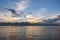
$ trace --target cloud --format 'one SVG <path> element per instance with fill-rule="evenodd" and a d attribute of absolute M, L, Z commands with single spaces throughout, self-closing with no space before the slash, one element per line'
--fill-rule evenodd
<path fill-rule="evenodd" d="M 1 21 L 0 19 L 1 22 L 5 21 L 3 22 L 12 22 L 16 21 L 14 22 L 18 21 L 22 20 L 21 21 L 23 20 L 21 18 L 22 17 L 16 17 L 18 16 L 21 14 L 22 14 L 23 17 L 24 15 L 25 19 L 24 20 L 27 19 L 29 19 L 25 21 L 31 21 L 32 23 L 32 21 L 36 22 L 41 21 L 39 20 L 43 18 L 43 16 L 40 16 L 40 15 L 36 17 L 32 14 L 30 13 L 24 13 L 26 14 L 21 13 L 21 12 L 27 9 L 29 5 L 28 6 L 29 0 L 22 0 L 18 2 L 17 2 L 15 7 L 14 8 L 14 9 L 7 8 L 7 10 L 10 10 L 1 14 L 3 15 L 0 15 L 0 17 Z M 41 13 L 45 11 L 45 9 L 43 7 L 41 10 L 40 9 L 38 13 Z M 14 15 L 17 16 L 15 17 L 11 17 Z M 18 14 L 19 12 L 20 14 Z M 10 12 L 9 13 L 9 11 L 10 11 Z M 4 21 L 2 21 L 2 20 L 3 20 Z"/>
<path fill-rule="evenodd" d="M 43 22 L 43 19 L 39 17 L 34 16 L 31 14 L 27 14 L 26 16 L 25 14 L 26 22 L 35 23 L 39 22 Z"/>
<path fill-rule="evenodd" d="M 16 22 L 17 18 L 11 18 L 13 17 L 7 18 L 9 17 L 3 17 L 5 18 L 0 18 L 1 19 L 0 22 Z"/>
<path fill-rule="evenodd" d="M 26 9 L 28 6 L 29 0 L 21 0 L 21 1 L 16 3 L 16 8 L 14 8 L 18 11 L 22 11 L 26 10 Z"/>
<path fill-rule="evenodd" d="M 33 18 L 33 16 L 31 15 L 27 15 L 24 17 L 29 18 Z"/>
<path fill-rule="evenodd" d="M 13 8 L 12 10 L 9 6 L 9 8 L 4 8 L 7 9 L 9 11 L 11 11 L 12 15 L 17 15 L 18 16 L 23 14 L 23 11 L 27 9 L 29 5 L 27 4 L 29 4 L 29 0 L 20 0 L 20 1 L 15 3 L 12 7 Z M 2 7 L 2 9 L 3 9 L 3 8 Z"/>
<path fill-rule="evenodd" d="M 15 23 L 18 19 L 20 22 L 21 18 L 20 20 L 21 17 L 17 17 L 18 16 L 23 13 L 21 12 L 27 9 L 25 8 L 29 8 L 28 7 L 29 0 L 22 0 L 18 2 L 17 1 L 15 5 L 17 6 L 14 6 L 14 9 L 7 8 L 7 10 L 10 10 L 8 11 L 3 12 L 5 13 L 1 12 L 2 14 L 0 16 L 0 22 L 14 22 L 15 20 Z M 15 15 L 16 17 L 11 17 Z M 4 8 L 4 10 L 5 10 L 5 9 Z M 9 13 L 9 11 L 10 11 L 10 12 Z M 19 13 L 21 14 L 18 14 Z M 23 16 L 24 16 L 24 15 L 23 14 Z"/>
<path fill-rule="evenodd" d="M 47 11 L 47 9 L 46 8 L 42 8 L 38 10 L 37 13 L 37 17 L 38 17 L 42 19 L 46 19 L 47 17 L 45 15 Z"/>
<path fill-rule="evenodd" d="M 34 16 L 34 14 L 30 12 L 29 12 L 27 13 L 26 13 L 23 15 L 25 19 L 26 22 L 28 22 L 32 23 L 30 22 L 34 23 L 39 22 L 43 22 L 44 19 L 42 19 L 46 17 L 40 15 L 38 16 Z M 44 11 L 43 8 L 42 10 Z"/>
<path fill-rule="evenodd" d="M 47 9 L 46 8 L 42 8 L 38 10 L 37 13 L 37 14 L 42 15 L 46 13 L 47 11 Z"/>
<path fill-rule="evenodd" d="M 10 17 L 12 16 L 12 13 L 10 11 L 2 10 L 4 11 L 0 11 L 0 15 L 1 17 L 5 16 Z"/>
<path fill-rule="evenodd" d="M 58 18 L 60 15 L 60 14 L 55 14 L 51 16 L 51 19 Z"/>
<path fill-rule="evenodd" d="M 33 16 L 31 12 L 27 13 L 26 12 L 23 16 L 26 18 L 33 18 Z"/>
<path fill-rule="evenodd" d="M 43 20 L 38 18 L 31 18 L 33 19 L 28 19 L 25 21 L 32 23 L 43 22 Z"/>
<path fill-rule="evenodd" d="M 54 23 L 58 23 L 59 20 L 60 22 L 60 15 L 57 15 L 53 16 L 53 18 L 46 21 L 46 23 L 52 23 L 50 24 Z"/>
<path fill-rule="evenodd" d="M 27 9 L 25 8 L 28 8 L 28 4 L 29 0 L 21 0 L 20 2 L 16 2 L 16 6 L 13 8 L 15 9 L 5 8 L 6 9 L 12 13 L 13 16 L 14 14 L 14 17 L 17 16 L 15 17 L 20 16 L 22 15 L 23 16 L 24 15 L 23 11 Z"/>
<path fill-rule="evenodd" d="M 7 10 L 11 12 L 13 17 L 13 14 L 16 18 L 16 16 L 20 16 L 20 14 L 17 14 L 15 10 L 13 9 L 4 8 Z"/>
<path fill-rule="evenodd" d="M 16 22 L 16 20 L 20 19 L 17 17 L 11 17 L 10 14 L 5 15 L 7 14 L 3 15 L 2 13 L 0 16 L 0 22 Z"/>

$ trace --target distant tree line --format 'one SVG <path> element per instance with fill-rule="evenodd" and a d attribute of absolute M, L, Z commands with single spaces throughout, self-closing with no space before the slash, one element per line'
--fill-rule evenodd
<path fill-rule="evenodd" d="M 60 24 L 54 23 L 56 24 L 52 24 L 44 23 L 35 23 L 23 22 L 18 23 L 18 22 L 13 23 L 7 22 L 0 22 L 0 26 L 60 26 Z"/>

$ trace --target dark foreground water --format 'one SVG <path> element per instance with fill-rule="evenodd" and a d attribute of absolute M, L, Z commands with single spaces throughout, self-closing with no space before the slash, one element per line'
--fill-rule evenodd
<path fill-rule="evenodd" d="M 60 26 L 0 26 L 0 40 L 60 40 Z"/>

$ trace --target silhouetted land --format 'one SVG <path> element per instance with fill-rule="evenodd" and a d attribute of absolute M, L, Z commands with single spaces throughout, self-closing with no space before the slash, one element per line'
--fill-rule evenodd
<path fill-rule="evenodd" d="M 5 22 L 7 23 L 1 22 L 0 21 L 0 26 L 60 26 L 60 24 L 58 23 L 54 23 L 56 24 L 52 23 L 53 24 L 46 23 L 32 23 L 26 22 L 16 23 L 18 22 L 13 23 Z"/>

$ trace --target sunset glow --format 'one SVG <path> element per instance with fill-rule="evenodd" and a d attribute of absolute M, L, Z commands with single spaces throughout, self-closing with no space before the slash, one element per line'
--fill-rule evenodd
<path fill-rule="evenodd" d="M 51 19 L 58 18 L 58 15 L 60 15 L 60 0 L 15 0 L 17 1 L 13 0 L 3 0 L 5 1 L 1 0 L 0 1 L 0 22 L 27 22 L 34 23 L 41 22 L 45 22 L 42 20 Z"/>

